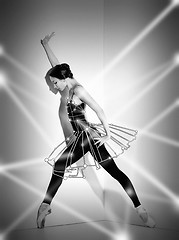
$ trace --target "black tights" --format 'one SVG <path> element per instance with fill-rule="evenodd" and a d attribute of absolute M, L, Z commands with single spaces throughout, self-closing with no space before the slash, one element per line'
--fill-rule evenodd
<path fill-rule="evenodd" d="M 92 155 L 107 172 L 115 179 L 120 183 L 132 201 L 134 205 L 134 207 L 137 207 L 142 204 L 140 202 L 133 186 L 130 180 L 116 165 L 114 161 L 110 156 L 104 145 L 104 144 L 98 148 L 97 145 L 93 144 L 96 142 L 92 142 L 92 149 L 88 143 L 82 147 L 81 145 L 81 141 L 80 137 L 76 145 L 74 150 L 73 148 L 73 154 L 71 158 L 70 157 L 70 162 L 67 162 L 67 157 L 71 151 L 71 146 L 68 147 L 64 152 L 59 159 L 55 164 L 54 168 L 54 172 L 58 173 L 59 176 L 52 174 L 52 175 L 47 191 L 45 198 L 43 202 L 46 203 L 50 204 L 58 189 L 62 183 L 64 174 L 65 168 L 79 160 L 83 155 L 89 151 Z M 110 158 L 109 160 L 103 161 L 101 161 L 107 159 Z"/>

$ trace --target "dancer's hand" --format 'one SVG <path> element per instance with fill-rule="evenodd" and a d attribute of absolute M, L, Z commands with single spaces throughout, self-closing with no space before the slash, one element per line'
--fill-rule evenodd
<path fill-rule="evenodd" d="M 43 45 L 47 44 L 52 37 L 55 36 L 55 32 L 52 32 L 49 36 L 49 34 L 44 37 L 41 41 L 42 46 Z"/>
<path fill-rule="evenodd" d="M 95 140 L 99 140 L 95 142 L 95 146 L 96 145 L 99 143 L 98 147 L 99 145 L 99 147 L 109 140 L 110 138 L 111 137 L 107 135 L 99 138 L 95 138 Z"/>

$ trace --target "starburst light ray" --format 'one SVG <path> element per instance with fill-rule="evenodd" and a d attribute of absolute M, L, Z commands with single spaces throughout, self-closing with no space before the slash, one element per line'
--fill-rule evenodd
<path fill-rule="evenodd" d="M 175 199 L 175 202 L 174 202 L 177 209 L 179 212 L 179 195 L 177 199 Z"/>
<path fill-rule="evenodd" d="M 174 55 L 174 59 L 173 60 L 176 66 L 179 66 L 179 53 L 177 53 Z"/>
<path fill-rule="evenodd" d="M 94 222 L 90 219 L 82 214 L 78 212 L 66 205 L 62 203 L 60 203 L 54 199 L 53 201 L 55 205 L 56 205 L 61 209 L 62 209 L 71 214 L 86 222 L 92 227 L 104 233 L 110 237 L 114 237 L 114 236 L 113 232 L 110 231 L 103 227 L 99 224 L 95 222 Z M 44 198 L 44 193 L 43 193 L 38 189 L 31 185 L 25 182 L 18 178 L 19 177 L 14 176 L 8 172 L 3 172 L 3 175 L 15 183 L 21 186 L 39 196 L 42 198 Z"/>
<path fill-rule="evenodd" d="M 30 159 L 25 159 L 18 162 L 8 164 L 4 164 L 0 166 L 0 170 L 1 168 L 0 172 L 3 171 L 15 170 L 16 169 L 24 168 L 28 166 L 40 164 L 42 163 L 43 156 L 42 158 Z"/>
<path fill-rule="evenodd" d="M 173 7 L 175 7 L 179 5 L 179 0 L 171 0 L 171 5 L 172 3 Z"/>
<path fill-rule="evenodd" d="M 8 83 L 6 74 L 2 71 L 0 69 L 0 89 L 6 88 Z"/>
<path fill-rule="evenodd" d="M 16 220 L 3 231 L 3 236 L 5 237 L 13 230 L 23 221 L 36 209 L 37 205 L 39 202 L 40 201 L 36 202 L 25 210 Z"/>
<path fill-rule="evenodd" d="M 128 204 L 129 199 L 128 199 L 127 195 L 119 195 L 125 200 L 127 204 L 125 208 L 124 213 L 125 213 L 123 219 L 122 217 L 121 219 L 116 209 L 113 205 L 109 204 L 107 206 L 106 216 L 108 220 L 112 221 L 113 227 L 115 231 L 119 230 L 119 220 L 121 224 L 122 223 L 126 224 L 124 225 L 122 229 L 127 231 L 128 227 L 128 224 L 125 223 L 128 223 L 129 221 L 130 215 L 131 205 Z M 113 189 L 113 193 L 114 192 L 117 194 L 119 194 L 119 190 L 117 189 Z M 106 187 L 105 190 L 106 192 L 111 190 L 111 188 Z M 108 202 L 106 198 L 105 197 L 105 206 Z"/>
<path fill-rule="evenodd" d="M 48 102 L 45 102 L 38 98 L 34 95 L 25 89 L 18 85 L 18 84 L 11 81 L 11 83 L 9 80 L 9 86 L 17 91 L 21 94 L 24 95 L 24 96 L 32 101 L 33 101 L 38 104 L 44 108 L 45 108 L 49 111 L 53 112 L 52 109 L 52 108 L 49 104 L 48 106 Z"/>
<path fill-rule="evenodd" d="M 110 221 L 111 222 L 111 226 L 113 229 L 114 232 L 116 229 L 119 229 L 119 225 L 118 221 L 115 220 L 119 220 L 119 215 L 117 219 L 116 217 L 116 213 L 115 215 L 114 208 L 113 210 L 111 205 L 109 206 L 107 206 L 107 212 L 105 208 L 106 219 Z M 120 219 L 120 222 L 126 222 L 124 218 L 124 220 L 122 219 Z M 105 205 L 106 203 L 106 198 L 105 200 Z"/>
<path fill-rule="evenodd" d="M 162 196 L 151 195 L 150 193 L 146 193 L 145 191 L 145 193 L 138 191 L 139 196 L 146 199 L 150 200 L 154 202 L 163 203 L 170 205 L 171 204 L 171 200 L 169 198 L 165 198 Z"/>
<path fill-rule="evenodd" d="M 120 113 L 117 113 L 111 118 L 115 119 L 117 118 L 124 112 L 129 108 L 135 103 L 143 97 L 152 89 L 158 85 L 156 84 L 158 84 L 163 80 L 164 80 L 166 76 L 170 74 L 175 68 L 175 66 L 176 65 L 172 64 L 168 66 L 169 67 L 165 69 L 165 71 L 160 74 L 156 79 L 151 82 L 153 83 L 148 84 L 143 90 L 136 95 L 133 99 L 123 106 L 119 112 Z"/>
<path fill-rule="evenodd" d="M 6 88 L 6 91 L 11 98 L 17 106 L 27 118 L 29 121 L 35 128 L 42 137 L 45 142 L 51 147 L 55 146 L 54 145 L 54 144 L 50 139 L 50 138 L 44 131 L 41 127 L 36 121 L 26 108 L 16 95 L 10 88 Z"/>
<path fill-rule="evenodd" d="M 40 85 L 41 87 L 45 87 L 45 84 L 42 83 L 45 81 L 40 81 L 40 77 L 37 76 L 33 73 L 26 67 L 18 61 L 8 54 L 6 53 L 4 56 L 9 62 L 19 70 L 24 73 L 28 76 L 35 81 L 35 83 Z"/>
<path fill-rule="evenodd" d="M 155 125 L 160 121 L 166 117 L 168 115 L 175 110 L 177 106 L 176 107 L 176 102 L 173 103 L 168 107 L 161 113 L 156 117 L 142 129 L 145 131 L 146 131 L 148 130 Z"/>
<path fill-rule="evenodd" d="M 163 193 L 168 197 L 174 202 L 176 202 L 178 198 L 179 197 L 168 188 L 158 180 L 155 176 L 151 174 L 144 168 L 133 159 L 130 159 L 126 157 L 121 157 L 121 159 L 122 159 L 135 169 L 141 175 L 156 187 Z"/>
<path fill-rule="evenodd" d="M 120 53 L 106 66 L 102 72 L 95 77 L 95 82 L 96 80 L 96 79 L 100 79 L 106 74 L 117 64 L 128 54 L 130 53 L 132 49 L 138 45 L 151 31 L 158 26 L 160 22 L 166 18 L 169 13 L 173 10 L 173 5 L 171 4 L 166 8 L 143 29 Z"/>
<path fill-rule="evenodd" d="M 5 238 L 6 236 L 4 234 L 0 233 L 0 240 L 7 240 Z"/>
<path fill-rule="evenodd" d="M 177 99 L 175 103 L 178 108 L 179 106 L 179 99 Z"/>
<path fill-rule="evenodd" d="M 166 68 L 172 63 L 171 59 L 170 61 L 168 61 L 162 64 L 149 72 L 144 76 L 140 78 L 138 79 L 140 80 L 134 80 L 134 79 L 127 85 L 119 89 L 118 88 L 118 93 L 122 93 L 123 94 L 129 90 L 134 88 L 135 87 L 139 85 L 147 80 L 149 80 L 157 76 L 155 75 L 158 73 L 159 73 Z M 114 99 L 116 97 L 115 93 L 114 95 Z"/>
<path fill-rule="evenodd" d="M 174 147 L 178 147 L 177 148 L 179 147 L 179 142 L 165 137 L 164 136 L 160 136 L 154 133 L 153 133 L 146 131 L 141 131 L 140 134 L 143 135 L 144 135 L 151 138 L 164 143 L 170 145 Z"/>

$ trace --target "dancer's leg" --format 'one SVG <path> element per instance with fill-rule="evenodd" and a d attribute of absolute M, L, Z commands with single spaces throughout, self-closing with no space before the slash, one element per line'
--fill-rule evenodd
<path fill-rule="evenodd" d="M 133 185 L 129 178 L 117 167 L 113 159 L 111 159 L 100 163 L 101 166 L 115 179 L 120 183 L 132 201 L 134 205 L 135 208 L 141 205 L 141 204 L 135 190 Z"/>
<path fill-rule="evenodd" d="M 105 170 L 115 179 L 120 183 L 132 201 L 134 205 L 134 207 L 137 207 L 141 205 L 133 185 L 130 180 L 117 166 L 114 161 L 110 156 L 104 145 L 103 145 L 98 148 L 97 147 L 95 144 L 93 148 L 95 152 L 95 155 L 91 152 L 96 159 Z M 107 159 L 110 158 L 109 160 L 103 161 L 101 161 Z"/>
<path fill-rule="evenodd" d="M 81 142 L 81 138 L 78 138 L 78 141 L 75 142 L 75 145 L 73 144 L 68 147 L 64 152 L 59 159 L 55 164 L 53 173 L 44 199 L 42 203 L 39 208 L 37 215 L 37 227 L 40 228 L 44 228 L 45 224 L 45 219 L 47 215 L 51 213 L 50 205 L 58 189 L 62 183 L 65 170 L 69 165 L 74 163 L 80 159 L 84 153 L 88 151 L 88 148 L 82 149 Z M 69 154 L 71 154 L 72 152 L 72 154 L 69 159 Z"/>
<path fill-rule="evenodd" d="M 145 225 L 145 226 L 154 228 L 156 224 L 154 220 L 148 213 L 146 210 L 141 204 L 139 200 L 135 190 L 130 180 L 116 165 L 114 161 L 110 156 L 104 145 L 103 145 L 98 148 L 94 145 L 95 154 L 93 155 L 103 168 L 114 178 L 120 183 L 132 201 L 137 212 L 139 216 L 142 220 Z M 101 161 L 102 159 L 104 160 L 108 158 L 110 158 L 109 160 L 105 161 Z"/>
<path fill-rule="evenodd" d="M 82 136 L 81 136 L 76 143 L 69 146 L 57 161 L 55 164 L 54 169 L 49 185 L 47 189 L 46 195 L 43 201 L 45 203 L 46 203 L 50 204 L 56 193 L 58 189 L 62 183 L 65 170 L 69 165 L 74 163 L 80 159 L 89 149 L 88 150 L 88 146 L 82 148 L 81 144 L 82 142 Z M 72 155 L 68 160 L 69 154 L 73 154 Z"/>

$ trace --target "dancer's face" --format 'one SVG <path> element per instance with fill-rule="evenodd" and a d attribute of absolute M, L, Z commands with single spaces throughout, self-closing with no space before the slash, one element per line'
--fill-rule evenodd
<path fill-rule="evenodd" d="M 65 79 L 59 80 L 58 78 L 52 77 L 50 75 L 50 79 L 53 84 L 54 84 L 54 88 L 59 89 L 61 91 L 63 91 L 67 85 L 66 80 Z"/>

